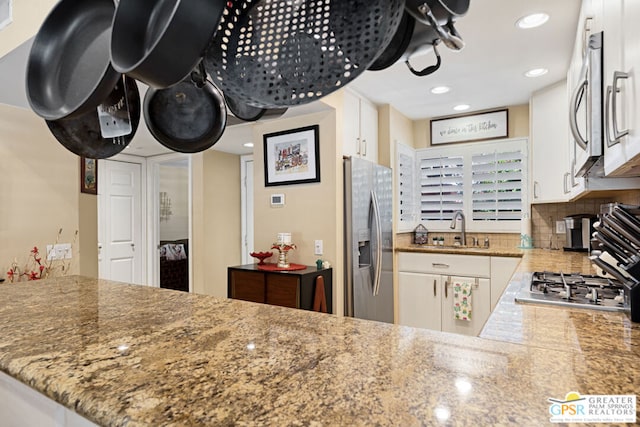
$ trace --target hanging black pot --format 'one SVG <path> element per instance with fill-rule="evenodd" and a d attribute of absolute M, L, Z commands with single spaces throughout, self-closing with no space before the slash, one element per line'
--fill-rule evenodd
<path fill-rule="evenodd" d="M 153 137 L 162 145 L 172 150 L 184 153 L 196 153 L 207 149 L 214 145 L 222 135 L 226 126 L 226 109 L 224 97 L 220 91 L 206 79 L 203 66 L 193 71 L 191 76 L 175 85 L 165 89 L 159 89 L 149 88 L 144 98 L 144 116 L 146 124 Z"/>
<path fill-rule="evenodd" d="M 141 112 L 140 94 L 135 80 L 121 75 L 121 79 L 117 82 L 111 93 L 121 94 L 123 89 L 126 94 L 125 98 L 118 99 L 114 105 L 106 105 L 105 108 L 111 109 L 112 113 L 125 115 L 130 125 L 130 130 L 129 134 L 112 137 L 103 137 L 100 115 L 97 110 L 90 111 L 77 117 L 45 122 L 58 142 L 70 151 L 79 156 L 95 159 L 103 159 L 114 156 L 126 148 L 134 137 L 139 124 Z"/>
<path fill-rule="evenodd" d="M 399 60 L 405 52 L 411 41 L 415 25 L 415 18 L 405 10 L 396 33 L 389 44 L 378 56 L 372 65 L 368 69 L 373 71 L 377 71 L 385 69 L 389 67 Z"/>
<path fill-rule="evenodd" d="M 76 117 L 93 110 L 108 96 L 121 75 L 112 66 L 110 62 L 109 43 L 111 35 L 111 25 L 115 9 L 113 0 L 60 0 L 45 19 L 35 38 L 29 54 L 26 75 L 26 92 L 28 101 L 33 111 L 39 116 L 47 120 L 55 120 Z"/>
<path fill-rule="evenodd" d="M 166 88 L 183 80 L 199 62 L 214 35 L 227 2 L 222 0 L 120 0 L 113 21 L 113 28 L 111 40 L 111 58 L 115 69 L 157 88 Z"/>

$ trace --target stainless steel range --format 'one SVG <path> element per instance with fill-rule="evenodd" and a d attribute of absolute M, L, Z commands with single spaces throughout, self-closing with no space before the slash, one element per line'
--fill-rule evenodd
<path fill-rule="evenodd" d="M 523 287 L 517 295 L 515 301 L 522 303 L 549 304 L 575 308 L 582 308 L 611 311 L 628 311 L 628 303 L 623 285 L 615 280 L 590 275 L 557 273 L 553 272 L 536 272 L 532 274 L 529 287 Z"/>

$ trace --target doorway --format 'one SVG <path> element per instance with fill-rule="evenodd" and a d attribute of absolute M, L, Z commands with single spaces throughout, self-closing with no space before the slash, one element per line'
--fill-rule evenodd
<path fill-rule="evenodd" d="M 251 264 L 253 260 L 250 253 L 254 251 L 254 217 L 253 194 L 253 155 L 243 155 L 241 158 L 241 210 L 242 219 L 241 232 L 242 264 Z"/>
<path fill-rule="evenodd" d="M 98 256 L 99 278 L 137 284 L 143 284 L 145 280 L 144 268 L 145 250 L 143 242 L 144 231 L 142 222 L 143 202 L 142 164 L 127 161 L 99 160 L 98 165 Z"/>
<path fill-rule="evenodd" d="M 153 184 L 149 197 L 150 213 L 149 222 L 151 226 L 150 233 L 150 247 L 156 249 L 149 258 L 153 285 L 158 287 L 190 292 L 191 286 L 192 256 L 190 256 L 191 248 L 191 164 L 189 156 L 177 153 L 149 158 L 150 180 Z"/>

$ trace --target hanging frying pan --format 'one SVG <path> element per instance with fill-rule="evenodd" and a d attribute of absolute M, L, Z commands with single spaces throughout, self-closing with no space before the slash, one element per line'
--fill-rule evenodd
<path fill-rule="evenodd" d="M 234 117 L 242 121 L 249 122 L 260 120 L 263 116 L 275 117 L 273 116 L 280 116 L 286 112 L 288 108 L 273 109 L 269 109 L 252 106 L 234 99 L 225 94 L 225 99 L 228 110 L 232 113 Z"/>
<path fill-rule="evenodd" d="M 95 159 L 103 159 L 116 155 L 126 148 L 134 137 L 138 127 L 141 113 L 140 96 L 135 80 L 122 77 L 112 88 L 112 93 L 121 93 L 121 89 L 125 91 L 126 97 L 120 102 L 111 107 L 120 111 L 127 109 L 131 128 L 130 134 L 108 138 L 102 136 L 100 115 L 97 110 L 90 111 L 80 116 L 53 121 L 46 121 L 47 125 L 54 136 L 65 148 L 79 156 Z M 119 88 L 118 85 L 125 85 Z"/>
<path fill-rule="evenodd" d="M 404 11 L 404 0 L 297 1 L 289 2 L 278 0 L 238 0 L 227 2 L 227 8 L 220 22 L 220 28 L 205 56 L 206 66 L 214 81 L 226 95 L 246 104 L 262 108 L 279 108 L 309 103 L 343 87 L 362 73 L 374 62 L 380 51 L 384 50 L 396 32 Z"/>
<path fill-rule="evenodd" d="M 226 0 L 164 0 L 160 1 L 142 0 L 120 0 L 113 21 L 113 29 L 111 37 L 111 59 L 115 69 L 130 76 L 142 81 L 155 88 L 166 88 L 183 80 L 200 61 L 216 30 L 226 3 Z"/>
<path fill-rule="evenodd" d="M 377 71 L 385 69 L 389 67 L 399 60 L 408 47 L 413 35 L 415 24 L 415 18 L 409 13 L 406 10 L 403 15 L 398 28 L 390 43 L 378 56 L 373 64 L 368 69 L 373 71 Z"/>
<path fill-rule="evenodd" d="M 203 67 L 192 71 L 192 75 L 177 84 L 165 89 L 149 88 L 145 96 L 143 110 L 146 124 L 153 137 L 164 146 L 172 150 L 184 153 L 196 153 L 207 149 L 214 145 L 222 135 L 226 126 L 226 109 L 224 97 L 220 91 L 206 79 Z"/>
<path fill-rule="evenodd" d="M 120 77 L 120 73 L 114 70 L 110 63 L 109 44 L 111 33 L 111 25 L 115 9 L 113 0 L 60 0 L 45 19 L 35 38 L 29 54 L 26 75 L 26 92 L 28 101 L 33 111 L 39 116 L 47 120 L 56 120 L 78 116 L 95 109 L 109 94 Z"/>

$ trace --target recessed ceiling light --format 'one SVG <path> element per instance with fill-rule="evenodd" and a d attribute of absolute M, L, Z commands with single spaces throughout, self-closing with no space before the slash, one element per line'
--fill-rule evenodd
<path fill-rule="evenodd" d="M 523 29 L 528 29 L 538 27 L 546 23 L 549 19 L 549 15 L 545 13 L 534 13 L 529 15 L 522 17 L 516 21 L 516 27 Z"/>
<path fill-rule="evenodd" d="M 431 93 L 436 94 L 443 94 L 449 92 L 451 89 L 449 87 L 445 86 L 438 86 L 431 89 Z"/>
<path fill-rule="evenodd" d="M 250 142 L 248 143 L 244 143 L 243 146 L 249 148 L 253 148 L 254 146 L 254 144 Z"/>
<path fill-rule="evenodd" d="M 469 105 L 465 104 L 461 104 L 454 107 L 452 108 L 456 111 L 464 111 L 469 109 L 470 107 Z"/>
<path fill-rule="evenodd" d="M 548 73 L 548 69 L 544 68 L 536 68 L 530 70 L 525 73 L 525 76 L 530 77 L 538 77 L 544 75 Z"/>

